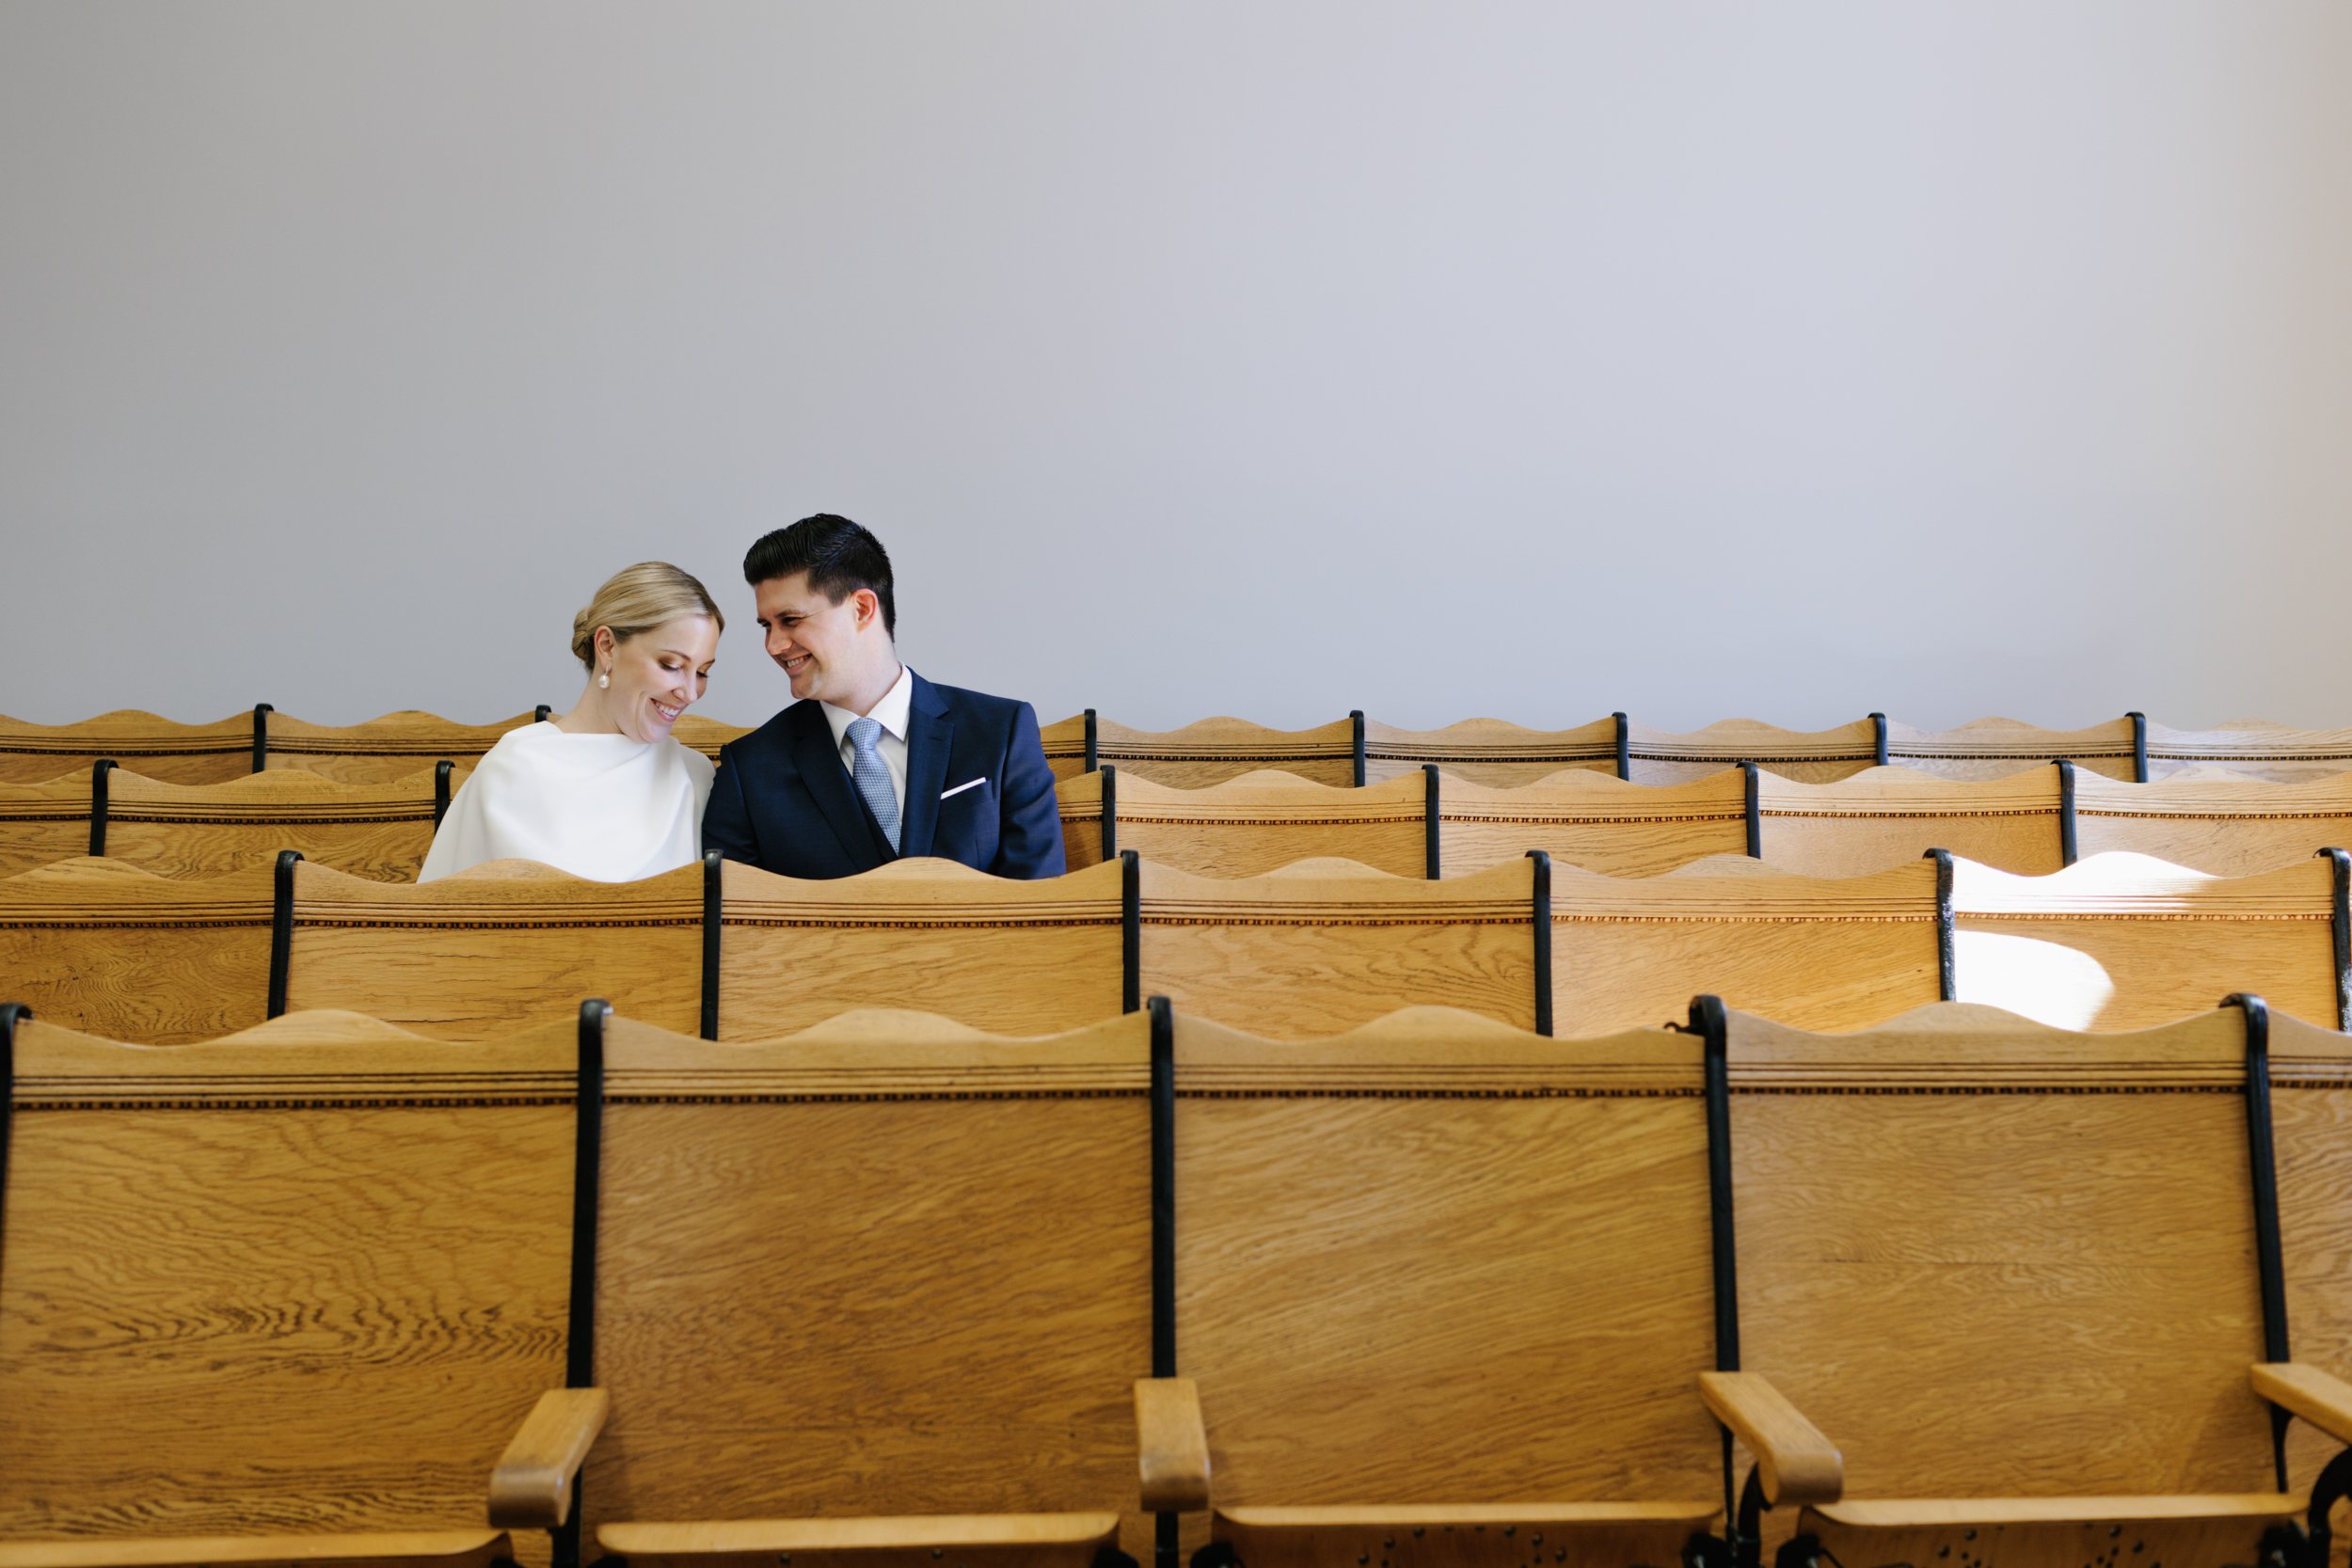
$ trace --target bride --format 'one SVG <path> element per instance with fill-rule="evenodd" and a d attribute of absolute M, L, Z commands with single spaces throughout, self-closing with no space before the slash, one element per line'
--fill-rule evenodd
<path fill-rule="evenodd" d="M 714 774 L 712 762 L 671 738 L 672 724 L 706 688 L 724 619 L 702 583 L 675 565 L 652 561 L 629 566 L 607 580 L 575 618 L 571 648 L 589 676 L 580 699 L 563 715 L 509 732 L 485 754 L 452 800 L 418 878 L 424 882 L 498 859 L 534 860 L 588 879 L 629 881 L 690 864 L 699 858 L 699 824 Z"/>

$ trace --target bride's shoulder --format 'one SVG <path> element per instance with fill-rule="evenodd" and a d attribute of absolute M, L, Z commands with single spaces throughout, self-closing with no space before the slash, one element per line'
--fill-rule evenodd
<path fill-rule="evenodd" d="M 698 787 L 707 788 L 715 775 L 715 763 L 700 751 L 673 739 L 669 743 L 675 751 L 679 764 Z"/>

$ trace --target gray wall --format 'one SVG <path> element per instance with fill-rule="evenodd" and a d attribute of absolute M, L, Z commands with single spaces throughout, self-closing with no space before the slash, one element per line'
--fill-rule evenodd
<path fill-rule="evenodd" d="M 207 720 L 262 700 L 321 722 L 414 705 L 477 721 L 575 694 L 568 617 L 610 569 L 654 555 L 703 573 L 731 607 L 708 711 L 751 721 L 781 704 L 735 564 L 757 531 L 820 508 L 869 522 L 900 562 L 903 649 L 932 676 L 1155 726 L 1224 711 L 1294 726 L 1359 707 L 1409 725 L 1488 713 L 1550 727 L 1620 708 L 1677 727 L 1741 713 L 1810 728 L 1881 708 L 1923 724 L 2000 712 L 2068 726 L 2138 706 L 2175 725 L 2245 716 L 2352 724 L 2340 620 L 2352 533 L 2352 6 L 2134 0 L 1926 4 L 1200 3 L 657 4 L 8 0 L 0 10 L 0 712 L 56 722 L 123 705 Z"/>

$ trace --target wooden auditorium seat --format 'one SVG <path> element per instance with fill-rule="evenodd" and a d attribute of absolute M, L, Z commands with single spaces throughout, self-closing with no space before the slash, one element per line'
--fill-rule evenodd
<path fill-rule="evenodd" d="M 910 859 L 839 879 L 795 879 L 731 862 L 722 867 L 716 1020 L 720 1039 L 763 1038 L 805 1028 L 845 1010 L 885 1004 L 919 1008 L 979 1028 L 1031 1035 L 1074 1027 L 1136 1006 L 1125 963 L 1129 874 L 1118 862 L 1036 881 L 996 878 L 943 859 Z"/>
<path fill-rule="evenodd" d="M 158 1049 L 79 1034 L 37 1017 L 15 1024 L 0 1319 L 0 1560 L 11 1568 L 158 1568 L 216 1564 L 492 1568 L 512 1547 L 485 1519 L 490 1466 L 542 1392 L 563 1382 L 570 1244 L 576 1023 L 484 1046 L 452 1046 L 347 1014 L 291 1015 L 214 1041 Z"/>
<path fill-rule="evenodd" d="M 107 860 L 63 861 L 0 879 L 0 1002 L 29 1004 L 45 1022 L 145 1045 L 208 1039 L 261 1023 L 268 1015 L 273 906 L 272 873 L 262 866 L 200 881 L 170 879 Z"/>
<path fill-rule="evenodd" d="M 659 1026 L 694 1032 L 703 1019 L 707 867 L 699 864 L 634 882 L 610 883 L 582 879 L 531 862 L 499 862 L 422 884 L 381 883 L 304 862 L 281 862 L 290 913 L 284 962 L 278 983 L 285 1007 L 358 1010 L 437 1038 L 481 1039 L 573 1016 L 582 996 L 601 996 Z"/>
<path fill-rule="evenodd" d="M 671 731 L 674 739 L 715 761 L 721 749 L 726 744 L 751 732 L 749 728 L 725 723 L 698 713 L 691 712 L 680 716 Z"/>
<path fill-rule="evenodd" d="M 1215 1547 L 1200 1561 L 1274 1568 L 1389 1562 L 1396 1568 L 1469 1568 L 1481 1563 L 1608 1568 L 1685 1561 L 1684 1546 L 1719 1527 L 1723 1451 L 1698 1380 L 1718 1365 L 1702 1039 L 1657 1028 L 1594 1039 L 1553 1040 L 1451 1009 L 1416 1007 L 1323 1040 L 1277 1042 L 1179 1013 L 1175 1029 L 1176 1367 L 1196 1385 L 1208 1433 Z"/>
<path fill-rule="evenodd" d="M 2334 1027 L 2352 1027 L 2342 1017 L 2341 919 L 2334 863 L 2314 858 L 2260 876 L 2221 879 L 2139 855 L 2110 851 L 2048 876 L 2026 879 L 1965 862 L 1956 863 L 1952 888 L 1954 999 L 1994 1006 L 2057 1027 L 2104 1031 L 2143 1029 L 2206 1010 L 2233 990 L 2259 991 L 2277 1010 Z"/>
<path fill-rule="evenodd" d="M 86 768 L 39 784 L 0 782 L 0 879 L 62 860 L 84 857 L 90 851 L 92 787 L 89 769 Z"/>
<path fill-rule="evenodd" d="M 1449 878 L 1521 858 L 1531 849 L 1544 849 L 1555 863 L 1617 877 L 1651 876 L 1713 854 L 1744 855 L 1748 841 L 1747 780 L 1738 769 L 1724 769 L 1679 784 L 1635 784 L 1592 770 L 1563 771 L 1532 783 L 1498 789 L 1441 776 L 1438 806 L 1440 870 Z"/>
<path fill-rule="evenodd" d="M 2179 771 L 2150 784 L 2133 784 L 2089 777 L 2077 778 L 2075 799 L 2077 848 L 2084 857 L 2105 850 L 2131 850 L 2221 876 L 2239 876 L 2294 864 L 2327 847 L 2352 847 L 2352 771 L 2286 782 L 2234 776 L 2207 765 Z"/>
<path fill-rule="evenodd" d="M 256 717 L 244 713 L 209 724 L 181 724 L 140 710 L 118 710 L 75 723 L 53 726 L 34 724 L 0 716 L 0 784 L 45 783 L 70 773 L 87 776 L 94 761 L 106 756 L 155 778 L 192 784 L 217 782 L 257 770 Z"/>
<path fill-rule="evenodd" d="M 2074 731 L 2048 730 L 2005 718 L 1985 718 L 1947 731 L 1924 731 L 1900 723 L 1889 724 L 1886 760 L 1913 770 L 1956 780 L 1998 779 L 2042 768 L 2060 759 L 2073 761 L 2079 770 L 2128 781 L 2137 775 L 2138 744 L 2133 719 L 2129 716 Z"/>
<path fill-rule="evenodd" d="M 1804 1508 L 1782 1564 L 1948 1563 L 2001 1568 L 2296 1562 L 2281 1538 L 2305 1507 L 2274 1457 L 2271 1400 L 2330 1431 L 2337 1449 L 2352 1435 L 2352 1388 L 2292 1359 L 2283 1323 L 2266 1326 L 2261 1144 L 2249 1154 L 2249 1021 L 2234 1006 L 2136 1035 L 2077 1035 L 1964 1004 L 1924 1010 L 1870 1030 L 1827 1037 L 1736 1015 L 1728 1027 L 1740 1365 L 1766 1374 L 1844 1456 L 1843 1498 Z"/>
<path fill-rule="evenodd" d="M 1737 1006 L 1812 1027 L 1836 1028 L 1870 1024 L 1941 997 L 1938 914 L 1939 867 L 1919 859 L 1863 878 L 1826 879 L 1792 875 L 1744 857 L 1713 857 L 1657 877 L 1613 879 L 1555 864 L 1550 878 L 1552 1031 L 1570 1036 L 1660 1024 L 1683 1015 L 1692 995 L 1711 991 Z"/>
<path fill-rule="evenodd" d="M 1411 1005 L 1450 1005 L 1522 1028 L 1540 1027 L 1549 1008 L 1535 917 L 1549 869 L 1529 858 L 1486 871 L 1436 881 L 1396 877 L 1347 861 L 1308 861 L 1253 878 L 1213 880 L 1146 862 L 1139 866 L 1138 987 L 1169 997 L 1179 1011 L 1234 1024 L 1272 1037 L 1294 1038 L 1331 1035 Z"/>
<path fill-rule="evenodd" d="M 2335 1375 L 2352 1379 L 2352 1251 L 2344 1244 L 2352 1231 L 2352 1037 L 2320 1023 L 2293 1018 L 2273 1008 L 2269 1017 L 2269 1068 L 2288 1323 L 2296 1355 Z M 2313 1476 L 2335 1449 L 2304 1423 L 2290 1431 L 2290 1475 Z M 2339 1538 L 2350 1519 L 2340 1512 L 2335 1525 Z"/>
<path fill-rule="evenodd" d="M 464 725 L 423 711 L 389 712 L 359 724 L 341 726 L 319 725 L 272 711 L 262 715 L 266 727 L 266 767 L 273 769 L 297 768 L 349 783 L 386 783 L 430 771 L 441 759 L 469 764 L 488 751 L 507 731 L 533 722 L 529 713 L 484 725 Z"/>
<path fill-rule="evenodd" d="M 210 877 L 256 865 L 271 865 L 281 849 L 297 849 L 310 862 L 374 880 L 413 881 L 431 845 L 439 814 L 464 775 L 458 768 L 428 766 L 424 770 L 392 781 L 347 783 L 294 768 L 203 785 L 175 784 L 117 768 L 106 772 L 103 838 L 93 834 L 93 851 L 167 877 Z"/>
<path fill-rule="evenodd" d="M 2153 724 L 2147 726 L 2146 748 L 2150 779 L 2160 779 L 2173 770 L 2201 766 L 2223 766 L 2234 774 L 2280 782 L 2299 782 L 2331 777 L 2352 770 L 2352 730 L 2297 730 L 2264 720 L 2232 721 L 2211 731 L 2183 731 Z"/>
<path fill-rule="evenodd" d="M 1152 1018 L 1140 1012 L 1041 1039 L 989 1037 L 924 1014 L 862 1011 L 784 1038 L 718 1045 L 614 1018 L 603 1038 L 603 1114 L 596 1176 L 592 1355 L 581 1369 L 611 1400 L 599 1436 L 593 1408 L 563 1433 L 548 1433 L 499 1469 L 492 1519 L 515 1527 L 553 1525 L 581 1455 L 585 1534 L 633 1568 L 713 1563 L 893 1568 L 1024 1563 L 1087 1568 L 1136 1510 L 1140 1481 L 1133 1386 L 1152 1370 Z"/>
<path fill-rule="evenodd" d="M 1984 778 L 1938 778 L 1907 766 L 1873 768 L 1833 783 L 1804 784 L 1762 771 L 1756 778 L 1761 859 L 1779 869 L 1819 877 L 1856 877 L 1915 860 L 1932 847 L 2023 875 L 2055 871 L 2065 864 L 2066 779 L 2057 767 Z"/>
<path fill-rule="evenodd" d="M 1630 780 L 1649 784 L 1683 784 L 1748 762 L 1783 778 L 1818 783 L 1848 778 L 1879 763 L 1880 727 L 1872 718 L 1817 732 L 1795 732 L 1751 720 L 1737 719 L 1719 721 L 1694 733 L 1677 734 L 1631 723 L 1628 742 Z"/>
<path fill-rule="evenodd" d="M 1306 858 L 1349 858 L 1398 876 L 1422 877 L 1428 871 L 1430 781 L 1419 772 L 1360 788 L 1317 783 L 1292 773 L 1265 769 L 1199 788 L 1179 788 L 1125 776 L 1114 765 L 1057 784 L 1067 861 L 1074 871 L 1134 849 L 1146 860 L 1205 877 L 1254 876 Z"/>
<path fill-rule="evenodd" d="M 1139 731 L 1101 719 L 1094 720 L 1093 766 L 1117 766 L 1123 778 L 1145 779 L 1176 787 L 1196 788 L 1265 769 L 1287 771 L 1320 783 L 1344 786 L 1359 784 L 1360 727 L 1354 717 L 1300 731 L 1279 731 L 1227 716 L 1205 719 L 1170 732 Z M 1086 768 L 1083 741 L 1076 758 L 1072 756 L 1067 724 L 1056 724 L 1047 738 L 1047 759 L 1059 778 Z"/>
<path fill-rule="evenodd" d="M 1470 719 L 1437 730 L 1410 731 L 1367 720 L 1365 727 L 1366 783 L 1373 784 L 1408 775 L 1416 776 L 1432 764 L 1454 778 L 1494 789 L 1541 781 L 1565 769 L 1614 774 L 1619 757 L 1620 720 L 1613 717 L 1565 730 L 1537 731 L 1495 719 Z"/>

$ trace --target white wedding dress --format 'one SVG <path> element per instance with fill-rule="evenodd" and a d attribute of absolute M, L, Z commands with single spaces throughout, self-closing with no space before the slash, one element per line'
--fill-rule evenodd
<path fill-rule="evenodd" d="M 700 822 L 715 771 L 710 760 L 671 739 L 648 743 L 619 735 L 570 735 L 543 721 L 504 734 L 460 785 L 437 831 L 418 879 L 421 883 L 495 860 L 518 859 L 544 863 L 584 879 L 604 881 L 634 880 L 692 863 L 700 857 Z"/>

